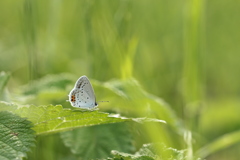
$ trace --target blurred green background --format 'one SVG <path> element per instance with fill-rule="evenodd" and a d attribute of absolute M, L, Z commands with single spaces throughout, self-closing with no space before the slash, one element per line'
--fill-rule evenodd
<path fill-rule="evenodd" d="M 120 110 L 115 111 L 131 116 L 144 117 L 145 102 L 151 104 L 147 99 L 144 103 L 133 102 L 140 98 L 129 98 L 122 103 L 122 99 L 113 100 L 114 94 L 106 93 L 99 83 L 118 79 L 122 83 L 131 83 L 133 79 L 138 83 L 126 93 L 134 97 L 141 96 L 136 88 L 141 86 L 141 91 L 161 98 L 169 105 L 181 126 L 180 130 L 189 130 L 192 134 L 191 144 L 184 140 L 183 135 L 187 132 L 178 133 L 174 131 L 168 131 L 164 134 L 152 134 L 154 126 L 147 128 L 149 139 L 153 141 L 162 139 L 172 147 L 182 149 L 190 147 L 196 153 L 207 156 L 206 158 L 211 160 L 228 159 L 238 159 L 240 155 L 240 98 L 240 59 L 238 55 L 240 50 L 240 34 L 239 30 L 240 26 L 239 15 L 240 1 L 234 0 L 227 1 L 216 0 L 208 1 L 194 0 L 178 1 L 140 0 L 136 1 L 118 0 L 113 1 L 109 0 L 97 1 L 77 0 L 67 1 L 51 0 L 13 0 L 0 2 L 0 71 L 5 71 L 12 74 L 8 86 L 9 93 L 14 93 L 21 90 L 20 86 L 25 85 L 34 86 L 36 81 L 46 76 L 53 75 L 61 75 L 65 73 L 75 80 L 82 75 L 86 75 L 95 82 L 97 100 L 111 100 L 108 104 L 100 104 L 99 109 L 108 110 L 115 107 Z M 64 100 L 68 98 L 61 95 L 61 101 L 43 101 L 46 99 L 30 102 L 39 105 L 50 102 L 54 104 L 61 102 L 68 105 Z M 56 150 L 50 149 L 48 155 L 55 154 Z M 64 88 L 67 93 L 71 90 L 71 86 Z M 159 112 L 157 118 L 164 119 Z M 170 130 L 162 127 L 159 131 Z M 135 146 L 141 146 L 140 142 Z"/>

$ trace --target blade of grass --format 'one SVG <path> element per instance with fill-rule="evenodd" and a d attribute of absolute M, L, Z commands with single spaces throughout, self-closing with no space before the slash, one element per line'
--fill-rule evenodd
<path fill-rule="evenodd" d="M 205 158 L 210 155 L 214 153 L 224 149 L 235 144 L 239 143 L 240 141 L 240 130 L 238 131 L 237 131 L 223 135 L 223 136 L 208 144 L 197 151 L 196 155 L 201 156 L 199 157 Z"/>

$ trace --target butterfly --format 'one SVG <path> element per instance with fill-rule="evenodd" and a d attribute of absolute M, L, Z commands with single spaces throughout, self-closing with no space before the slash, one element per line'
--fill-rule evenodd
<path fill-rule="evenodd" d="M 91 110 L 96 108 L 98 105 L 96 101 L 96 99 L 93 88 L 88 78 L 84 75 L 85 76 L 81 76 L 76 82 L 74 87 L 70 92 L 69 96 L 69 100 L 71 104 L 73 107 L 77 107 L 83 109 Z"/>

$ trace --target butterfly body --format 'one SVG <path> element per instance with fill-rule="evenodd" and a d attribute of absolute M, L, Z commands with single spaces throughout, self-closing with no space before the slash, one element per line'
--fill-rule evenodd
<path fill-rule="evenodd" d="M 89 80 L 86 76 L 81 76 L 76 82 L 74 87 L 70 92 L 69 96 L 69 100 L 72 106 L 74 107 L 83 108 L 81 109 L 86 109 L 90 110 L 96 108 L 98 104 L 96 102 L 96 98 L 94 92 L 94 91 L 91 84 Z"/>

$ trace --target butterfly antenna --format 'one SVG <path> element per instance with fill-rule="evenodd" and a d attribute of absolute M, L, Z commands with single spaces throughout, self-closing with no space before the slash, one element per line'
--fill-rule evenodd
<path fill-rule="evenodd" d="M 108 101 L 96 101 L 99 102 L 110 102 Z"/>

